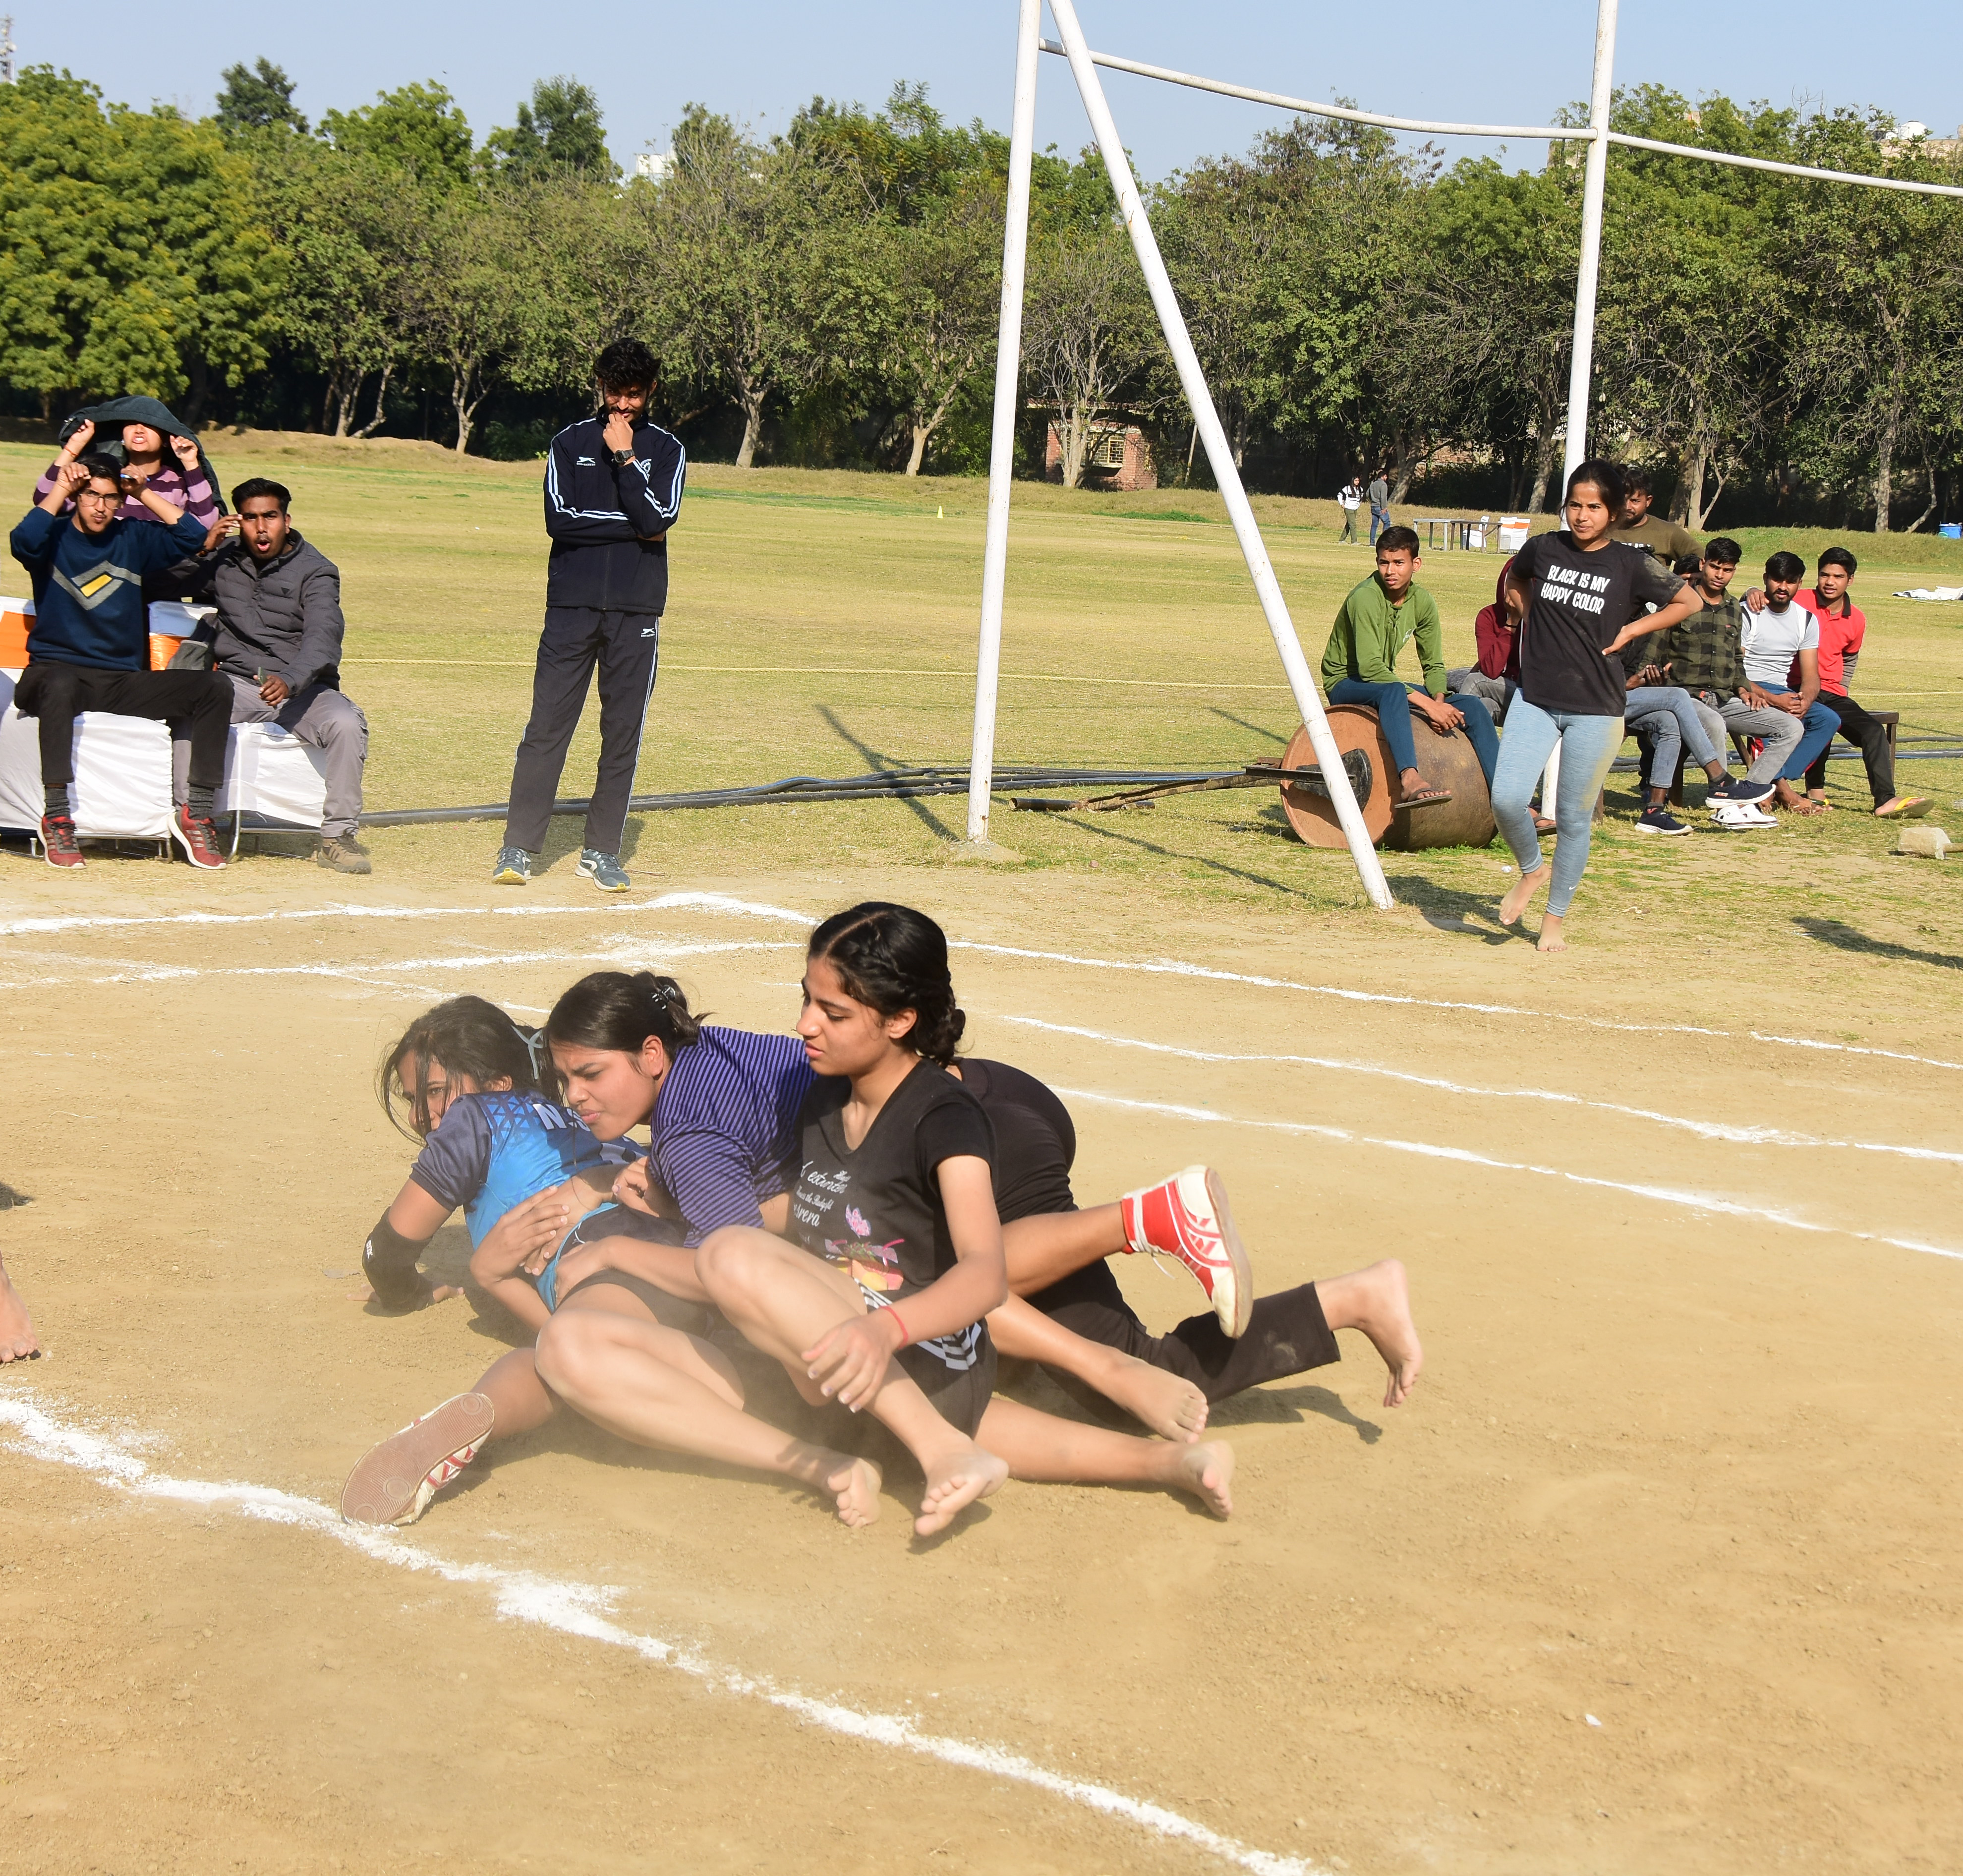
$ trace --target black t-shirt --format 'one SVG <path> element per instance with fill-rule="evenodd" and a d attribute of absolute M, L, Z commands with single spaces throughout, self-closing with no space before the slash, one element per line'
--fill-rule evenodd
<path fill-rule="evenodd" d="M 936 1172 L 943 1160 L 972 1155 L 994 1165 L 997 1148 L 988 1119 L 975 1096 L 937 1064 L 922 1059 L 892 1093 L 856 1150 L 846 1146 L 842 1110 L 851 1093 L 849 1079 L 826 1077 L 813 1084 L 799 1116 L 802 1164 L 791 1195 L 791 1222 L 799 1242 L 812 1253 L 848 1269 L 867 1294 L 897 1301 L 932 1284 L 956 1262 Z"/>
<path fill-rule="evenodd" d="M 1521 692 L 1532 704 L 1545 709 L 1593 716 L 1621 716 L 1624 712 L 1625 675 L 1621 660 L 1603 654 L 1624 626 L 1641 613 L 1645 603 L 1662 606 L 1684 584 L 1643 549 L 1612 541 L 1592 552 L 1580 549 L 1568 530 L 1535 536 L 1517 552 L 1510 571 L 1528 587 L 1528 600 L 1519 639 Z"/>
<path fill-rule="evenodd" d="M 1007 1064 L 981 1058 L 961 1062 L 962 1083 L 980 1103 L 994 1128 L 997 1148 L 994 1178 L 998 1212 L 1004 1224 L 1038 1215 L 1073 1211 L 1077 1208 L 1069 1178 L 1076 1143 L 1073 1122 L 1065 1106 L 1052 1091 L 1034 1077 Z"/>

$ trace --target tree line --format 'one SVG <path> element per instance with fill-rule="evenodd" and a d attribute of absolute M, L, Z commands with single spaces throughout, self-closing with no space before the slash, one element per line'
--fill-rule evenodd
<path fill-rule="evenodd" d="M 92 395 L 143 391 L 181 402 L 187 419 L 280 424 L 347 436 L 422 433 L 465 450 L 529 455 L 582 405 L 591 357 L 615 336 L 643 338 L 663 362 L 660 412 L 699 455 L 872 468 L 971 473 L 986 461 L 1007 154 L 1005 136 L 946 121 L 921 85 L 899 85 L 879 110 L 815 99 L 773 137 L 692 104 L 648 173 L 620 174 L 591 90 L 572 78 L 548 78 L 481 142 L 440 84 L 411 84 L 309 125 L 278 66 L 229 69 L 210 117 L 107 103 L 93 84 L 43 66 L 0 88 L 0 378 L 15 410 L 50 415 Z M 1537 168 L 1409 149 L 1374 128 L 1299 118 L 1238 155 L 1199 159 L 1150 192 L 1155 228 L 1238 460 L 1254 488 L 1326 495 L 1353 471 L 1388 468 L 1395 497 L 1540 509 L 1558 496 L 1580 222 L 1580 148 L 1558 142 Z M 1651 466 L 1674 514 L 1696 527 L 1753 519 L 1925 527 L 1949 514 L 1963 463 L 1963 202 L 1794 179 L 1619 148 L 1611 158 L 1590 432 L 1598 447 Z M 1037 474 L 1053 427 L 1067 484 L 1087 481 L 1094 440 L 1114 423 L 1145 431 L 1163 483 L 1209 479 L 1100 159 L 1051 149 L 1036 158 L 1023 347 L 1023 465 Z M 1963 160 L 1871 111 L 1779 110 L 1641 86 L 1618 95 L 1615 126 L 1651 139 L 1865 173 L 1957 181 Z"/>

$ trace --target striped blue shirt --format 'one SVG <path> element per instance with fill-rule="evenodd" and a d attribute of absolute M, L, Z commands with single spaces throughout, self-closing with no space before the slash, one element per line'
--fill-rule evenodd
<path fill-rule="evenodd" d="M 651 1117 L 652 1163 L 689 1227 L 686 1242 L 692 1247 L 724 1225 L 761 1225 L 761 1202 L 788 1191 L 797 1173 L 799 1156 L 799 1116 L 805 1095 L 816 1079 L 796 1036 L 768 1036 L 705 1025 L 696 1043 L 677 1051 Z"/>

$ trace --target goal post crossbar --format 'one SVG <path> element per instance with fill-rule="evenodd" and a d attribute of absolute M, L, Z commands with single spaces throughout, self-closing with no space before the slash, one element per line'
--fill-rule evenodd
<path fill-rule="evenodd" d="M 1503 126 L 1414 120 L 1302 99 L 1158 66 L 1094 50 L 1087 54 L 1092 62 L 1110 69 L 1268 106 L 1290 112 L 1406 132 L 1507 140 L 1589 142 L 1598 134 L 1592 126 Z M 1963 187 L 1834 170 L 1652 139 L 1609 130 L 1606 139 L 1612 145 L 1791 176 L 1933 195 L 1963 197 Z M 1046 54 L 1068 56 L 1062 44 L 1046 39 L 1039 49 Z"/>

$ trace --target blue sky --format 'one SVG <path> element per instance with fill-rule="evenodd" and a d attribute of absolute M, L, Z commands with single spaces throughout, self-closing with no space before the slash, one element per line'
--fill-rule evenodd
<path fill-rule="evenodd" d="M 297 101 L 311 117 L 411 80 L 438 76 L 460 99 L 478 136 L 509 121 L 535 77 L 570 72 L 599 92 L 616 158 L 664 141 L 684 104 L 697 100 L 771 131 L 814 93 L 877 104 L 898 78 L 923 79 L 945 113 L 1007 127 L 1014 0 L 835 1 L 721 0 L 540 8 L 491 0 L 469 7 L 342 0 L 331 7 L 252 8 L 215 0 L 190 8 L 53 6 L 42 0 L 0 0 L 14 10 L 19 62 L 65 65 L 117 100 L 208 112 L 223 66 L 268 56 L 298 80 Z M 1595 14 L 1592 0 L 1523 0 L 1498 11 L 1423 1 L 1398 10 L 1395 29 L 1369 4 L 1315 8 L 1270 0 L 1176 7 L 1161 0 L 1079 0 L 1080 16 L 1093 47 L 1318 100 L 1346 95 L 1369 108 L 1431 118 L 1538 123 L 1587 91 Z M 1901 0 L 1859 16 L 1820 0 L 1712 5 L 1684 0 L 1626 0 L 1616 77 L 1769 101 L 1875 104 L 1951 136 L 1963 118 L 1963 10 L 1950 0 Z M 1155 178 L 1196 155 L 1242 149 L 1278 115 L 1257 107 L 1106 73 L 1115 116 L 1143 171 Z M 1090 136 L 1063 62 L 1043 60 L 1038 139 L 1074 152 Z M 1513 151 L 1514 162 L 1539 162 L 1539 145 Z"/>

